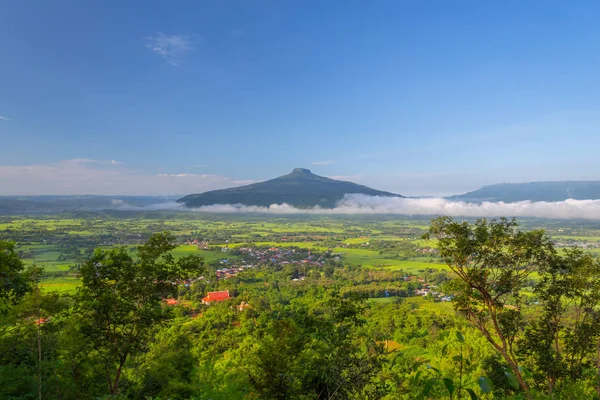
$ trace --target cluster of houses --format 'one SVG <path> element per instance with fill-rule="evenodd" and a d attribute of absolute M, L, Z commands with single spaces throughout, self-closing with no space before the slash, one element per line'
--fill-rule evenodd
<path fill-rule="evenodd" d="M 233 265 L 225 267 L 220 268 L 215 271 L 217 278 L 225 278 L 225 279 L 236 276 L 238 273 L 248 269 L 254 268 L 256 266 L 253 264 L 246 264 L 242 265 Z M 230 260 L 222 260 L 220 264 L 228 264 Z"/>
<path fill-rule="evenodd" d="M 264 248 L 244 247 L 237 248 L 237 250 L 244 259 L 249 260 L 254 263 L 262 265 L 267 264 L 283 265 L 292 264 L 305 264 L 317 266 L 323 266 L 322 258 L 311 254 L 311 250 L 273 247 Z"/>
<path fill-rule="evenodd" d="M 427 247 L 423 247 L 425 248 L 419 248 L 414 251 L 421 254 L 437 254 L 439 253 L 438 249 Z"/>
<path fill-rule="evenodd" d="M 440 301 L 444 302 L 448 302 L 452 301 L 453 295 L 446 295 L 443 293 L 436 291 L 436 286 L 428 284 L 429 283 L 424 283 L 420 289 L 415 290 L 415 295 L 422 296 L 431 296 Z M 418 281 L 422 281 L 421 277 Z"/>
<path fill-rule="evenodd" d="M 201 241 L 197 239 L 193 239 L 195 240 L 189 240 L 185 243 L 188 245 L 192 245 L 196 246 L 199 250 L 207 250 L 209 249 L 209 245 L 208 241 Z"/>
<path fill-rule="evenodd" d="M 266 248 L 245 247 L 235 248 L 235 252 L 240 255 L 243 263 L 238 265 L 238 264 L 228 259 L 221 260 L 220 264 L 225 265 L 215 271 L 218 278 L 230 278 L 245 270 L 253 268 L 259 265 L 265 265 L 269 264 L 282 266 L 289 265 L 323 266 L 322 258 L 314 255 L 308 250 L 272 247 Z M 225 249 L 229 252 L 229 247 L 225 247 L 221 250 Z"/>

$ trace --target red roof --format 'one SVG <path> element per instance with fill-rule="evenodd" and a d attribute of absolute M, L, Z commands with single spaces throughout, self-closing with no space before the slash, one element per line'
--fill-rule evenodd
<path fill-rule="evenodd" d="M 215 292 L 209 292 L 206 297 L 202 298 L 203 302 L 208 303 L 212 301 L 221 301 L 226 300 L 230 298 L 229 293 L 229 291 L 219 291 Z"/>
<path fill-rule="evenodd" d="M 172 298 L 169 298 L 165 299 L 167 305 L 172 306 L 178 305 L 176 304 L 178 303 L 176 299 Z"/>

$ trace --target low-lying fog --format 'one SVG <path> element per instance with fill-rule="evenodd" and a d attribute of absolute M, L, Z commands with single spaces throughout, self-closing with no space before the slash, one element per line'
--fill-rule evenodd
<path fill-rule="evenodd" d="M 135 207 L 125 204 L 117 205 L 116 209 L 125 210 L 173 210 L 222 213 L 250 213 L 295 214 L 391 214 L 414 215 L 441 215 L 475 217 L 529 217 L 567 219 L 600 219 L 600 200 L 578 200 L 570 199 L 558 202 L 539 202 L 523 201 L 511 203 L 497 202 L 470 203 L 459 201 L 451 201 L 441 198 L 426 198 L 418 199 L 370 196 L 359 194 L 349 194 L 344 197 L 334 209 L 327 209 L 316 208 L 308 209 L 299 209 L 287 204 L 274 204 L 268 207 L 222 204 L 218 204 L 191 209 L 185 207 L 181 204 L 175 202 L 161 203 L 145 207 Z"/>

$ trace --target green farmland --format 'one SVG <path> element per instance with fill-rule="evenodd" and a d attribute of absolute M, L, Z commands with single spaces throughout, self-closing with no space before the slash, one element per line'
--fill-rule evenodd
<path fill-rule="evenodd" d="M 16 241 L 19 253 L 27 264 L 42 266 L 47 275 L 44 279 L 44 290 L 69 291 L 78 285 L 77 268 L 98 248 L 108 249 L 117 246 L 126 246 L 132 250 L 154 232 L 170 231 L 177 237 L 180 245 L 172 254 L 177 258 L 192 254 L 200 255 L 207 263 L 216 265 L 223 259 L 236 259 L 232 255 L 222 252 L 223 247 L 234 249 L 246 245 L 302 248 L 320 252 L 329 250 L 337 254 L 344 265 L 405 272 L 411 274 L 447 269 L 435 252 L 423 253 L 424 249 L 436 249 L 436 242 L 421 239 L 428 227 L 428 218 L 381 217 L 367 220 L 360 217 L 283 217 L 245 216 L 180 213 L 114 213 L 92 213 L 76 216 L 71 214 L 29 217 L 3 217 L 0 221 L 0 239 Z M 542 224 L 557 242 L 588 247 L 586 251 L 600 256 L 600 230 L 594 223 L 564 226 L 559 222 L 547 221 Z M 205 251 L 186 242 L 199 239 L 209 247 Z M 539 225 L 541 221 L 526 221 L 524 225 L 533 228 Z"/>

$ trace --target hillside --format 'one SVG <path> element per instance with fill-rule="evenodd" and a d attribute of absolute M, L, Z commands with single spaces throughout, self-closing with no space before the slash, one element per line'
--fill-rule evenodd
<path fill-rule="evenodd" d="M 551 202 L 562 201 L 571 198 L 580 200 L 591 199 L 600 199 L 600 181 L 549 181 L 547 182 L 511 183 L 493 184 L 495 185 L 485 186 L 477 190 L 463 194 L 448 197 L 447 200 L 478 202 L 486 201 L 495 202 L 501 201 L 506 202 L 513 202 L 526 200 Z"/>
<path fill-rule="evenodd" d="M 188 207 L 198 207 L 215 204 L 241 204 L 255 206 L 269 206 L 273 204 L 279 204 L 286 203 L 299 208 L 310 208 L 318 205 L 323 208 L 332 208 L 347 194 L 362 194 L 374 196 L 384 196 L 403 197 L 393 193 L 377 190 L 350 182 L 336 180 L 316 175 L 309 170 L 300 168 L 296 168 L 289 174 L 270 180 L 239 187 L 212 191 L 199 194 L 191 194 L 177 201 L 183 203 Z"/>

